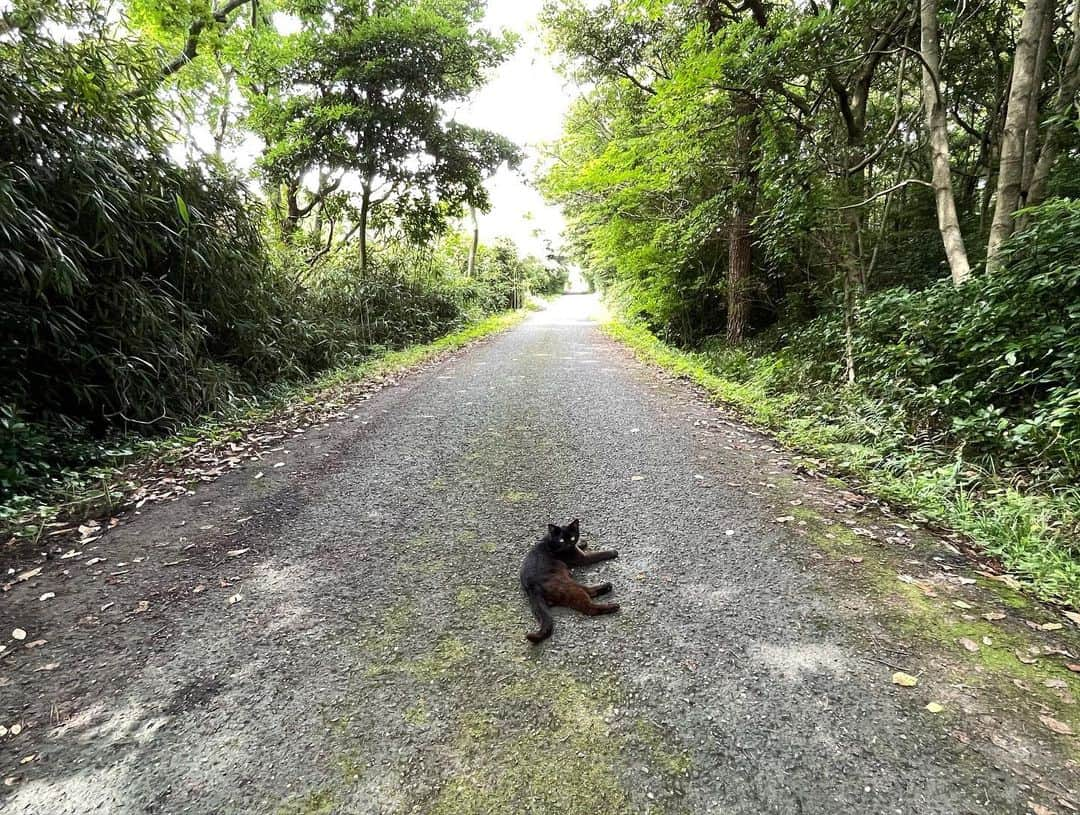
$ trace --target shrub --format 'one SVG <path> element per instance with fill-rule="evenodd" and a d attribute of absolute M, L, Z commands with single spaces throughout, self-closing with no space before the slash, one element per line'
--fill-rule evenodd
<path fill-rule="evenodd" d="M 1057 487 L 1075 483 L 1080 472 L 1080 334 L 1074 328 L 1080 318 L 1080 201 L 1051 201 L 1033 213 L 1032 227 L 1009 242 L 1003 271 L 978 274 L 958 290 L 947 279 L 922 290 L 895 288 L 869 295 L 858 307 L 854 339 L 857 386 L 845 386 L 843 320 L 833 311 L 742 350 L 715 344 L 704 347 L 712 368 L 733 381 L 752 382 L 772 399 L 783 397 L 790 414 L 807 416 L 851 442 L 871 444 L 882 455 L 882 467 L 919 449 L 949 450 L 971 465 L 992 472 L 1004 473 L 1017 482 Z"/>

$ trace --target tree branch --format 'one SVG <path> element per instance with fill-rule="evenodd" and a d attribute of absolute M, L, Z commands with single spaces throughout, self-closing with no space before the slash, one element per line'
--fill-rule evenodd
<path fill-rule="evenodd" d="M 884 152 L 889 140 L 896 131 L 901 120 L 902 104 L 902 88 L 906 64 L 907 52 L 904 52 L 901 57 L 901 61 L 898 69 L 895 96 L 895 105 L 893 119 L 887 131 L 881 140 L 878 147 L 849 170 L 849 175 L 858 172 L 873 162 Z"/>
<path fill-rule="evenodd" d="M 837 207 L 833 207 L 834 210 L 843 210 L 861 207 L 882 196 L 910 184 L 918 184 L 933 189 L 933 184 L 924 180 L 911 178 L 900 182 L 884 190 L 878 192 L 872 195 L 863 201 L 853 204 Z"/>
<path fill-rule="evenodd" d="M 162 68 L 160 79 L 164 79 L 178 71 L 196 58 L 199 41 L 203 32 L 208 25 L 224 25 L 229 22 L 228 17 L 235 10 L 248 3 L 257 3 L 257 0 L 231 0 L 218 10 L 212 12 L 210 18 L 201 18 L 193 21 L 189 28 L 186 42 L 181 53 Z"/>
<path fill-rule="evenodd" d="M 302 218 L 307 215 L 330 194 L 337 190 L 342 180 L 341 176 L 332 182 L 327 186 L 322 188 L 312 196 L 311 200 L 304 206 L 298 208 L 296 213 L 298 218 Z"/>

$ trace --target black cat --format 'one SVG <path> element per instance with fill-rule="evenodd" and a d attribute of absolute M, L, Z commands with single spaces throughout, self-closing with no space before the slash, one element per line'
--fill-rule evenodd
<path fill-rule="evenodd" d="M 549 523 L 545 536 L 527 553 L 520 574 L 521 583 L 540 626 L 538 630 L 525 636 L 534 643 L 540 643 L 553 633 L 553 621 L 550 611 L 550 606 L 566 606 L 591 616 L 619 611 L 618 603 L 594 603 L 591 599 L 612 590 L 611 582 L 593 586 L 585 586 L 574 581 L 569 570 L 569 566 L 583 566 L 618 557 L 618 551 L 586 552 L 583 544 L 579 544 L 579 521 L 576 519 L 564 527 Z"/>

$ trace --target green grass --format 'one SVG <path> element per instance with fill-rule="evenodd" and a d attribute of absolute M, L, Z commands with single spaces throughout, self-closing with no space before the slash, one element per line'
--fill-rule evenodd
<path fill-rule="evenodd" d="M 694 383 L 754 425 L 772 432 L 783 444 L 821 460 L 866 491 L 905 508 L 918 517 L 963 534 L 985 553 L 995 558 L 1038 598 L 1080 608 L 1080 557 L 1073 534 L 1080 524 L 1080 492 L 1066 489 L 1053 493 L 1024 490 L 991 473 L 975 472 L 970 464 L 959 459 L 956 451 L 911 445 L 906 450 L 888 430 L 888 418 L 877 424 L 873 415 L 887 415 L 889 407 L 867 399 L 849 410 L 837 409 L 836 404 L 859 399 L 857 392 L 785 393 L 766 388 L 771 358 L 741 358 L 738 378 L 725 375 L 724 360 L 706 354 L 683 351 L 665 344 L 643 326 L 615 319 L 602 326 L 607 333 L 632 348 L 639 358 Z"/>
<path fill-rule="evenodd" d="M 174 434 L 157 438 L 127 438 L 114 440 L 105 458 L 115 463 L 65 471 L 63 479 L 44 488 L 8 497 L 0 505 L 0 540 L 14 539 L 16 547 L 36 544 L 53 523 L 73 524 L 121 510 L 137 485 L 140 471 L 182 461 L 196 445 L 224 446 L 241 438 L 260 425 L 288 417 L 288 413 L 309 408 L 330 409 L 347 404 L 357 387 L 374 381 L 398 376 L 426 362 L 517 324 L 528 314 L 528 308 L 493 315 L 429 343 L 378 353 L 358 364 L 332 370 L 307 383 L 285 383 L 270 387 L 262 397 L 242 402 L 227 413 L 208 416 Z"/>

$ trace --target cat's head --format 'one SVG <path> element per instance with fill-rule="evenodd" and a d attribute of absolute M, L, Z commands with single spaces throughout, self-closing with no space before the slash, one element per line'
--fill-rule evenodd
<path fill-rule="evenodd" d="M 580 539 L 579 520 L 575 519 L 565 526 L 553 524 L 548 524 L 546 537 L 549 547 L 556 552 L 578 548 Z"/>

